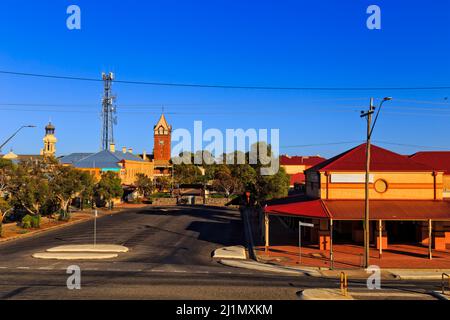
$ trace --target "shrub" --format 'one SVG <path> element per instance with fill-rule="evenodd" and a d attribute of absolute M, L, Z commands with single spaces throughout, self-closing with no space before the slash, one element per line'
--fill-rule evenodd
<path fill-rule="evenodd" d="M 30 229 L 32 226 L 33 217 L 32 216 L 27 214 L 28 215 L 25 215 L 22 219 L 22 225 L 21 223 L 22 228 L 26 229 Z"/>
<path fill-rule="evenodd" d="M 31 224 L 32 228 L 40 228 L 41 218 L 41 216 L 39 215 L 34 215 L 36 216 L 32 216 Z"/>
<path fill-rule="evenodd" d="M 59 212 L 59 218 L 57 218 L 61 221 L 66 221 L 66 222 L 70 220 L 70 214 L 69 212 L 65 212 L 65 211 L 61 209 Z"/>

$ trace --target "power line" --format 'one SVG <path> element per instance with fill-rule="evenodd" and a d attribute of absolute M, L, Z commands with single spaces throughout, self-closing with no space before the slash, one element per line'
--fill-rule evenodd
<path fill-rule="evenodd" d="M 266 86 L 251 86 L 229 85 L 203 84 L 179 83 L 157 82 L 140 81 L 120 80 L 113 80 L 117 83 L 139 85 L 162 86 L 177 87 L 203 88 L 232 89 L 268 90 L 295 91 L 305 91 L 309 90 L 314 91 L 365 91 L 388 90 L 446 90 L 450 89 L 450 86 L 428 86 L 406 87 L 288 87 Z M 94 82 L 99 82 L 103 81 L 102 79 L 83 77 L 66 76 L 46 74 L 30 73 L 19 72 L 0 70 L 0 74 L 4 74 L 20 76 L 34 77 L 67 80 L 87 81 Z"/>
<path fill-rule="evenodd" d="M 354 140 L 352 141 L 331 142 L 327 143 L 317 143 L 311 144 L 297 145 L 281 146 L 280 149 L 297 148 L 315 147 L 320 146 L 340 145 L 351 144 L 360 144 L 366 142 L 362 140 Z M 400 143 L 377 140 L 372 142 L 379 144 L 393 145 L 398 146 L 415 148 L 436 149 L 445 150 L 449 150 L 450 148 L 450 147 L 429 146 L 410 144 Z"/>
<path fill-rule="evenodd" d="M 340 145 L 351 144 L 358 143 L 362 143 L 365 141 L 359 140 L 355 140 L 353 141 L 334 142 L 326 143 L 318 143 L 312 144 L 296 145 L 284 146 L 280 146 L 280 149 L 297 148 L 301 148 L 312 147 L 321 146 Z"/>
<path fill-rule="evenodd" d="M 373 141 L 378 144 L 383 144 L 399 146 L 406 147 L 417 148 L 434 149 L 449 150 L 450 148 L 450 147 L 445 147 L 431 146 L 417 145 L 411 144 L 399 143 L 383 141 L 377 140 L 379 141 Z"/>

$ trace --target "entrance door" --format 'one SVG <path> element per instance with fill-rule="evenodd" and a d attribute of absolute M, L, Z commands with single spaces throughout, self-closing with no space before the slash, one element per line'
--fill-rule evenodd
<path fill-rule="evenodd" d="M 389 239 L 389 243 L 416 243 L 420 241 L 417 230 L 420 227 L 418 223 L 413 221 L 386 221 L 386 228 Z"/>

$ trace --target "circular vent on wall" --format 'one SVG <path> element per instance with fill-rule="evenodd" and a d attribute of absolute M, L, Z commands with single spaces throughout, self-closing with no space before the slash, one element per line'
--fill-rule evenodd
<path fill-rule="evenodd" d="M 380 179 L 376 181 L 374 185 L 375 191 L 379 193 L 385 193 L 388 189 L 388 183 L 384 180 Z"/>

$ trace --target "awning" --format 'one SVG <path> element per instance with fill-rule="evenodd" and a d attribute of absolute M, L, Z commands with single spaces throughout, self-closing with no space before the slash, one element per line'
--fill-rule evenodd
<path fill-rule="evenodd" d="M 342 220 L 364 220 L 364 200 L 341 200 L 303 199 L 295 202 L 274 204 L 266 207 L 266 212 L 273 214 L 311 218 Z M 370 220 L 378 220 L 425 221 L 430 219 L 441 221 L 450 221 L 450 201 L 406 200 L 370 200 Z"/>
<path fill-rule="evenodd" d="M 283 204 L 278 204 L 270 205 L 266 207 L 266 212 L 269 212 L 270 214 L 283 215 L 292 215 L 301 217 L 312 218 L 324 218 L 328 219 L 329 216 L 324 206 L 323 202 L 319 199 L 312 200 L 306 199 L 301 201 Z"/>
<path fill-rule="evenodd" d="M 370 200 L 369 205 L 369 214 L 370 220 L 402 220 L 425 221 L 429 219 L 436 220 L 450 220 L 450 201 L 407 200 Z M 360 220 L 364 219 L 364 200 L 323 200 L 326 206 L 335 220 Z"/>

